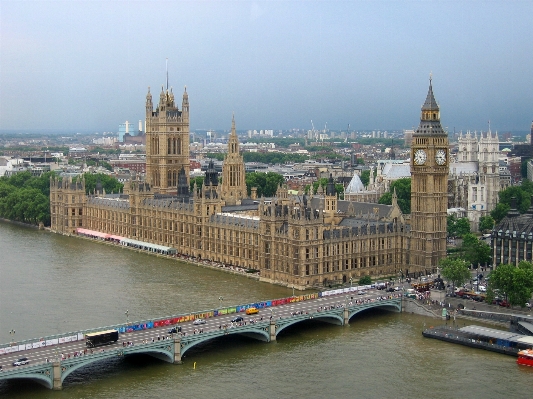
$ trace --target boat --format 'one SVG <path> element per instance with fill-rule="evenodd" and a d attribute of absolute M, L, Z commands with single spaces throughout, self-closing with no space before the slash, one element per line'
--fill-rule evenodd
<path fill-rule="evenodd" d="M 518 354 L 517 364 L 529 366 L 533 366 L 533 349 L 524 349 L 526 350 L 519 351 Z"/>

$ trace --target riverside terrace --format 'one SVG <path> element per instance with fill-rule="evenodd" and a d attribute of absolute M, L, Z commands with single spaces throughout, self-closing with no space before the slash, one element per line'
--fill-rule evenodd
<path fill-rule="evenodd" d="M 0 364 L 4 367 L 0 374 L 0 380 L 19 379 L 28 379 L 38 382 L 51 389 L 60 390 L 66 377 L 80 368 L 97 361 L 134 354 L 146 354 L 171 363 L 181 363 L 182 356 L 191 348 L 204 342 L 231 334 L 251 337 L 264 342 L 275 341 L 279 333 L 292 325 L 312 319 L 338 325 L 347 325 L 350 319 L 359 312 L 373 308 L 377 308 L 400 312 L 402 308 L 402 294 L 384 295 L 379 291 L 369 290 L 370 286 L 348 288 L 231 307 L 126 324 L 105 327 L 8 344 L 0 346 Z M 116 343 L 88 350 L 85 344 L 85 334 L 112 329 L 119 331 L 119 339 Z M 29 361 L 28 365 L 12 367 L 12 363 L 25 356 Z M 251 307 L 256 307 L 260 310 L 259 314 L 248 316 L 245 311 Z M 180 333 L 169 334 L 168 329 L 173 326 L 181 326 Z M 205 324 L 195 325 L 194 320 L 205 319 Z M 243 316 L 243 321 L 231 322 L 236 316 Z"/>

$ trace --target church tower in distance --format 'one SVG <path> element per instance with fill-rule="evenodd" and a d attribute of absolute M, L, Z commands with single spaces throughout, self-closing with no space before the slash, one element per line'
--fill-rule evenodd
<path fill-rule="evenodd" d="M 420 124 L 413 136 L 411 151 L 411 235 L 409 257 L 409 273 L 430 272 L 435 272 L 440 259 L 446 257 L 447 213 L 447 182 L 449 171 L 449 156 L 448 135 L 443 129 L 440 122 L 440 111 L 432 90 L 432 81 L 430 76 L 429 89 L 425 102 L 422 107 Z"/>
<path fill-rule="evenodd" d="M 152 96 L 149 88 L 146 98 L 146 179 L 154 192 L 164 194 L 176 194 L 179 174 L 182 168 L 189 184 L 190 165 L 189 156 L 189 106 L 188 95 L 185 88 L 183 96 L 181 112 L 175 104 L 172 89 L 166 91 L 162 88 L 158 106 L 153 110 Z"/>

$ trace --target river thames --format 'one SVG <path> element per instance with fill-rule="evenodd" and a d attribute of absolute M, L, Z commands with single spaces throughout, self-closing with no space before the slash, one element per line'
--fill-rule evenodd
<path fill-rule="evenodd" d="M 144 355 L 93 364 L 69 376 L 64 383 L 62 391 L 52 391 L 29 381 L 0 382 L 0 396 L 8 398 L 141 398 L 154 397 L 195 398 L 450 398 L 529 398 L 533 391 L 533 368 L 516 366 L 516 358 L 423 338 L 422 329 L 442 321 L 416 315 L 393 313 L 374 310 L 354 317 L 347 327 L 311 323 L 286 329 L 278 337 L 278 342 L 268 343 L 235 337 L 213 342 L 187 352 L 182 365 L 172 365 Z M 214 308 L 229 305 L 289 296 L 293 290 L 260 282 L 241 276 L 139 253 L 122 248 L 54 234 L 0 221 L 0 341 L 7 342 L 126 322 L 126 309 L 130 321 Z"/>

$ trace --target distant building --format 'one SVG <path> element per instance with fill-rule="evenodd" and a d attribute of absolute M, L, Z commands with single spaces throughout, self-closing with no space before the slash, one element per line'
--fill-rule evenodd
<path fill-rule="evenodd" d="M 493 267 L 503 264 L 509 264 L 516 265 L 523 260 L 530 262 L 533 260 L 533 196 L 530 208 L 525 214 L 520 214 L 517 209 L 516 198 L 512 198 L 511 208 L 507 214 L 497 226 L 493 230 L 491 236 L 492 241 L 491 245 L 493 253 Z"/>
<path fill-rule="evenodd" d="M 134 124 L 127 121 L 126 122 L 119 125 L 118 132 L 118 141 L 122 143 L 124 142 L 124 136 L 127 134 L 131 136 L 137 136 L 139 133 L 139 131 L 135 130 Z"/>
<path fill-rule="evenodd" d="M 82 147 L 72 147 L 74 148 L 69 148 L 69 157 L 74 158 L 82 158 L 87 156 L 88 155 L 88 151 L 86 148 Z"/>

